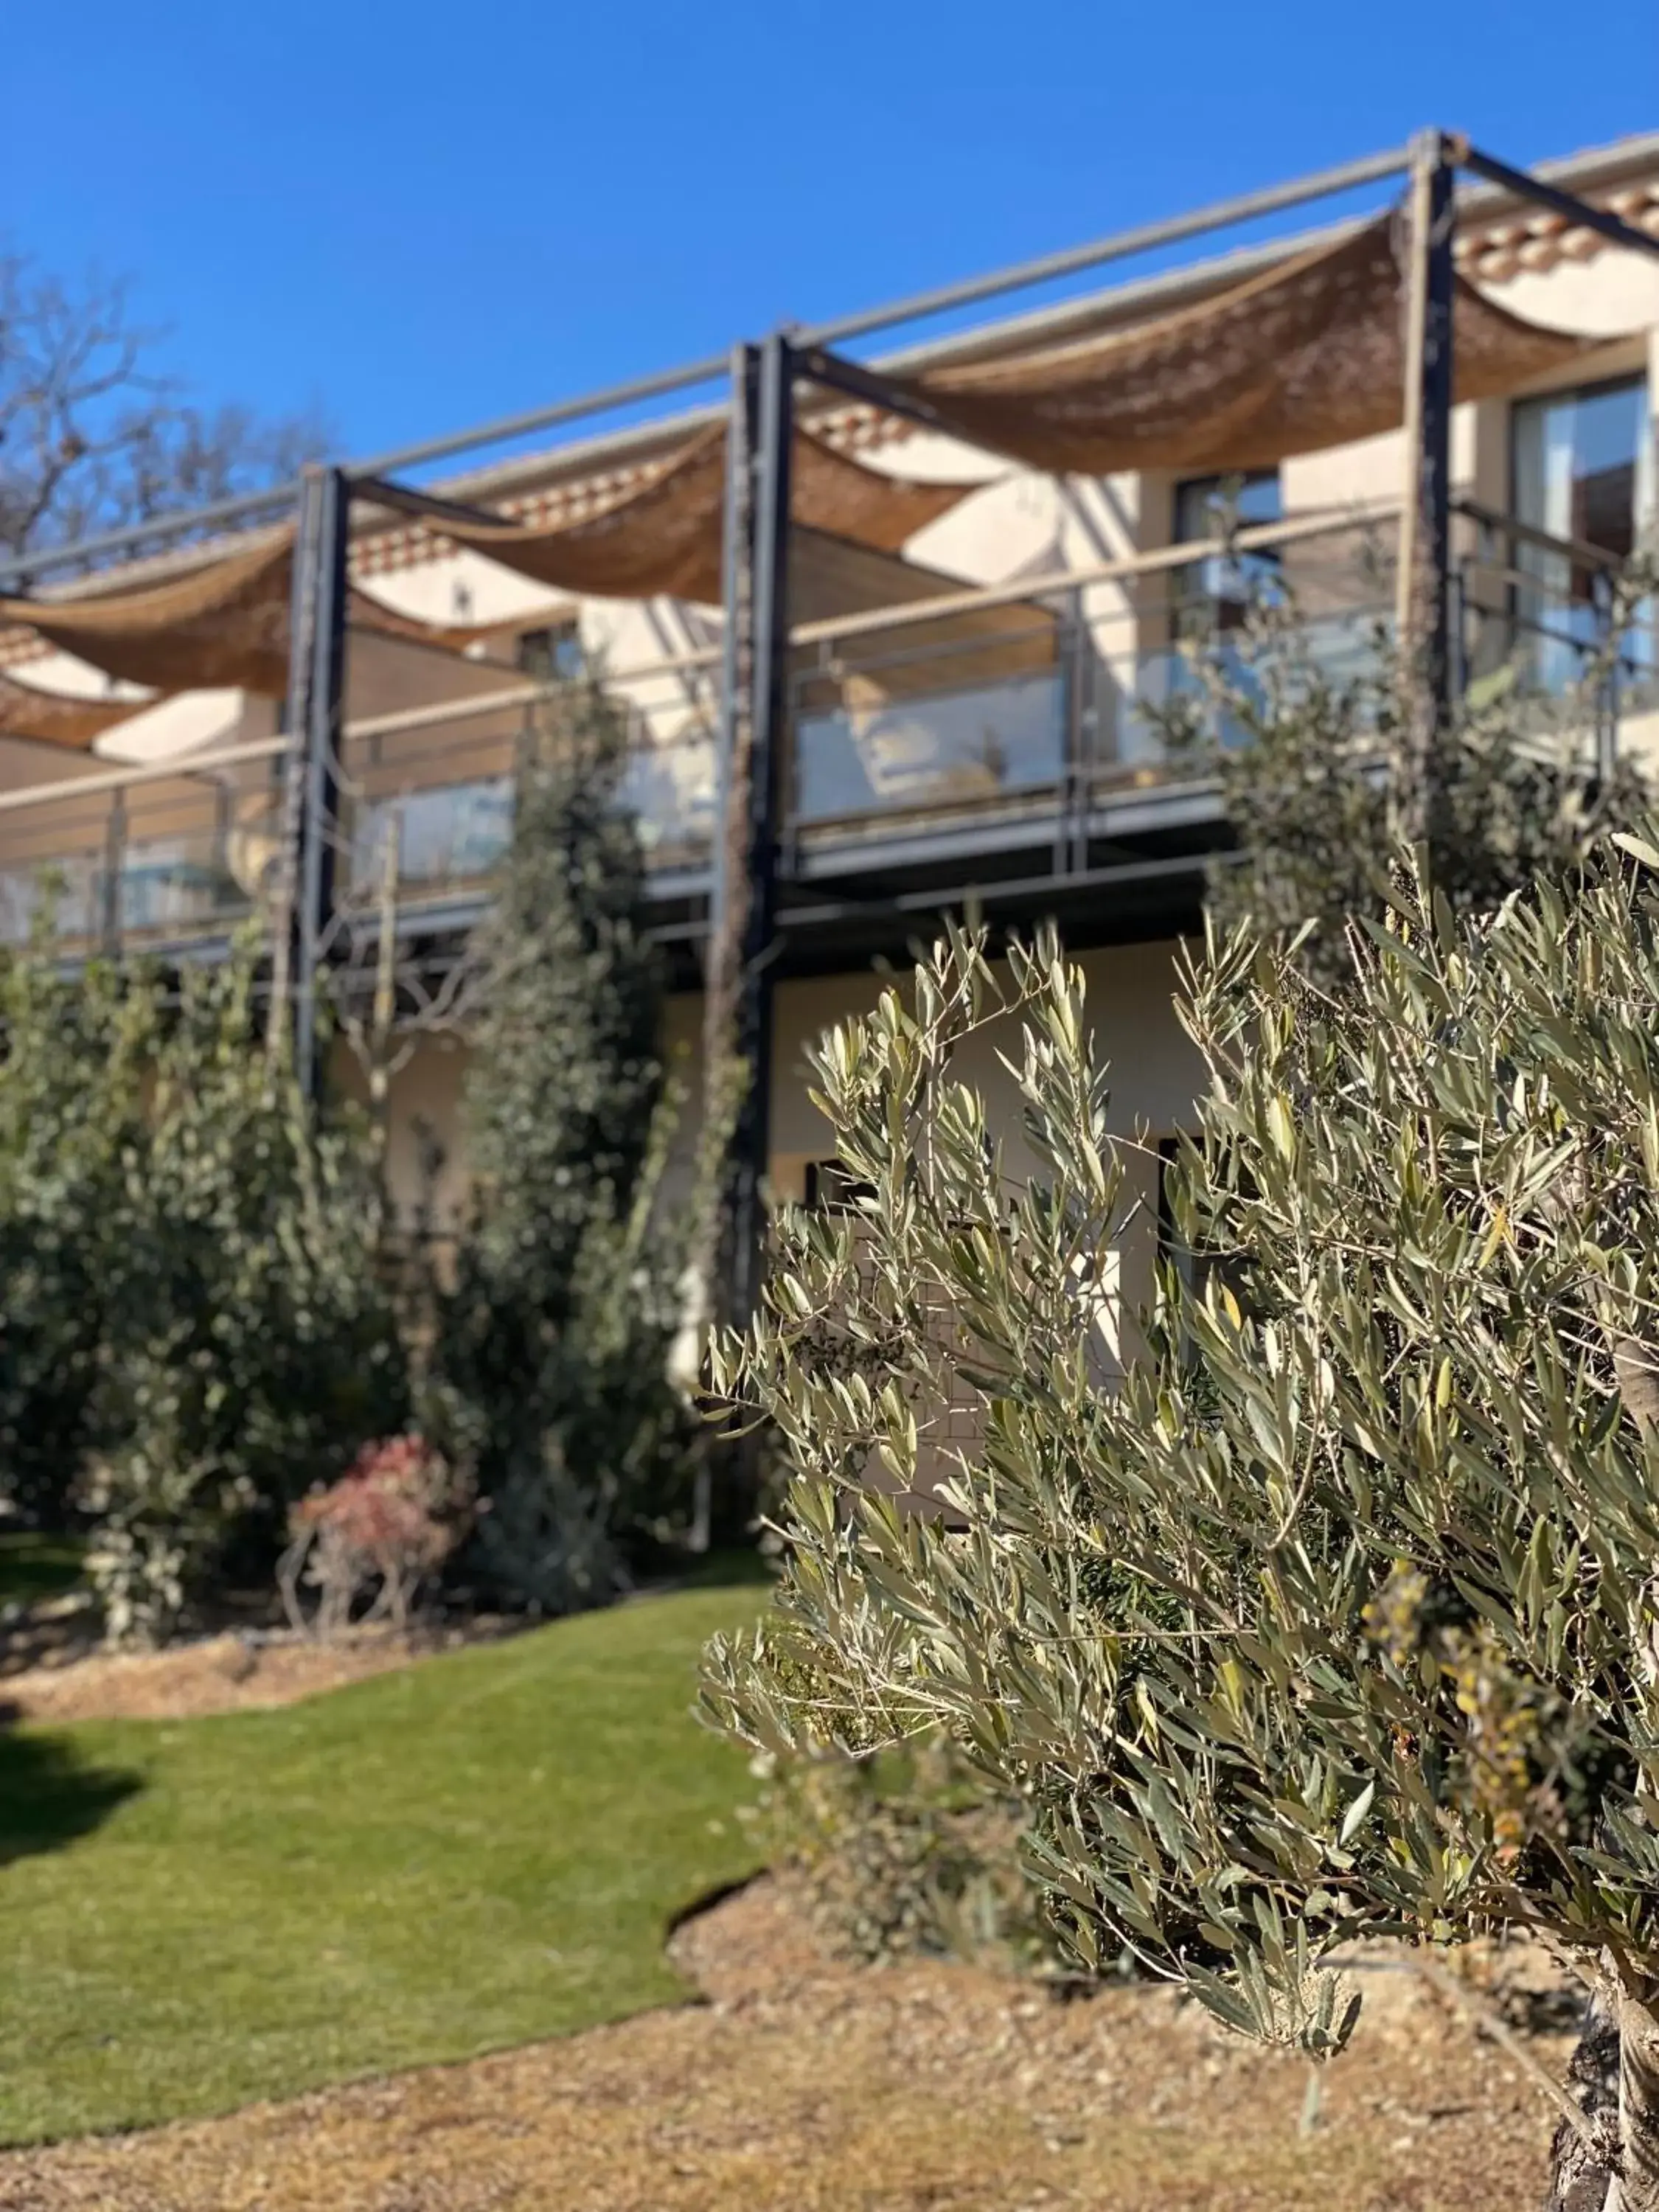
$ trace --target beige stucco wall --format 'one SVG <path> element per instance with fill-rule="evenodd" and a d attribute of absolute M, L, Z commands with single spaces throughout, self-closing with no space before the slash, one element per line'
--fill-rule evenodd
<path fill-rule="evenodd" d="M 1196 1057 L 1174 1009 L 1176 946 L 1164 943 L 1080 955 L 1097 1055 L 1112 1071 L 1112 1125 L 1123 1141 L 1129 1198 L 1140 1209 L 1123 1237 L 1118 1262 L 1124 1318 L 1151 1297 L 1155 1242 L 1157 1140 L 1190 1124 L 1200 1078 Z M 467 1054 L 459 1044 L 423 1039 L 389 1085 L 388 1176 L 400 1223 L 412 1229 L 422 1205 L 429 1206 L 429 1226 L 441 1237 L 453 1232 L 464 1212 L 467 1186 L 462 1095 Z M 785 982 L 777 988 L 772 1073 L 770 1182 L 777 1199 L 800 1200 L 808 1164 L 834 1155 L 829 1127 L 809 1097 L 808 1053 L 829 1027 L 872 1009 L 888 979 L 865 972 Z M 1008 1172 L 1018 1178 L 1033 1171 L 1016 1089 L 998 1054 L 1017 1048 L 1011 1023 L 1003 1021 L 968 1039 L 955 1063 L 960 1077 L 978 1087 L 988 1102 L 993 1131 L 1004 1139 Z M 665 1010 L 664 1047 L 668 1063 L 690 1095 L 674 1170 L 675 1183 L 684 1188 L 696 1144 L 702 1000 L 698 994 L 672 997 Z M 361 1073 L 342 1047 L 337 1051 L 337 1078 L 351 1096 L 366 1097 Z M 1126 1328 L 1114 1350 L 1133 1352 L 1133 1329 Z M 427 1170 L 434 1157 L 441 1162 L 434 1178 Z"/>

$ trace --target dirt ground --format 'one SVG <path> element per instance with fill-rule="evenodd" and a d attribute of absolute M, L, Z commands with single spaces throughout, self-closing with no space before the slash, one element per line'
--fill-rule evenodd
<path fill-rule="evenodd" d="M 1162 1991 L 1125 1988 L 1068 2002 L 961 1966 L 934 1963 L 860 1971 L 827 1959 L 778 1885 L 765 1881 L 685 1923 L 673 1954 L 706 1999 L 569 2039 L 134 2136 L 0 2155 L 3 2212 L 1511 2212 L 1540 2199 L 1551 2111 L 1505 2049 L 1473 2033 L 1444 1996 L 1395 1960 L 1372 1962 L 1357 2045 L 1322 2075 L 1315 2100 L 1306 2063 L 1239 2045 Z M 1511 1967 L 1496 1984 L 1507 2017 L 1550 2026 L 1528 2041 L 1559 2077 L 1571 2039 L 1548 1988 Z"/>
<path fill-rule="evenodd" d="M 427 1625 L 405 1632 L 378 1626 L 357 1630 L 326 1644 L 283 1632 L 226 1632 L 156 1652 L 106 1653 L 70 1646 L 46 1660 L 0 1674 L 0 1722 L 27 1721 L 49 1725 L 106 1717 L 167 1719 L 285 1705 L 436 1655 L 465 1642 L 489 1640 L 509 1632 L 512 1623 L 480 1617 L 458 1626 Z"/>

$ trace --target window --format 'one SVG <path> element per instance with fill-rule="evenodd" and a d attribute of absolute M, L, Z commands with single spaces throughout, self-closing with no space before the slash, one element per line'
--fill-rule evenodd
<path fill-rule="evenodd" d="M 1249 527 L 1280 521 L 1283 513 L 1279 474 L 1277 469 L 1231 477 L 1209 477 L 1178 483 L 1175 493 L 1174 537 L 1176 544 L 1195 542 L 1218 536 L 1225 526 Z M 1262 550 L 1230 557 L 1212 555 L 1176 573 L 1177 619 L 1200 623 L 1204 629 L 1225 631 L 1243 626 L 1253 592 L 1278 572 L 1278 555 L 1273 550 Z"/>
<path fill-rule="evenodd" d="M 805 1176 L 805 1205 L 807 1210 L 830 1212 L 854 1212 L 860 1200 L 874 1195 L 872 1187 L 853 1178 L 837 1159 L 807 1163 Z"/>
<path fill-rule="evenodd" d="M 1628 557 L 1653 509 L 1653 440 L 1645 380 L 1636 377 L 1517 403 L 1512 416 L 1512 476 L 1516 517 L 1536 529 L 1605 550 L 1613 565 Z M 1562 690 L 1578 678 L 1588 648 L 1597 641 L 1598 568 L 1541 547 L 1520 545 L 1515 566 L 1527 581 L 1516 588 L 1514 606 L 1522 666 L 1547 690 Z"/>
<path fill-rule="evenodd" d="M 539 682 L 572 679 L 582 673 L 583 658 L 579 632 L 573 623 L 521 633 L 517 640 L 516 658 L 519 669 Z"/>

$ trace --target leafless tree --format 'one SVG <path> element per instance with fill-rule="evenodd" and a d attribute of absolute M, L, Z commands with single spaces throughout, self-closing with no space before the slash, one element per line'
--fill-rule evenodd
<path fill-rule="evenodd" d="M 70 544 L 84 537 L 280 483 L 327 447 L 326 427 L 316 410 L 265 423 L 240 405 L 203 406 L 191 398 L 179 381 L 153 366 L 163 333 L 133 320 L 125 285 L 92 276 L 77 286 L 61 282 L 25 253 L 0 251 L 0 547 L 15 554 Z"/>

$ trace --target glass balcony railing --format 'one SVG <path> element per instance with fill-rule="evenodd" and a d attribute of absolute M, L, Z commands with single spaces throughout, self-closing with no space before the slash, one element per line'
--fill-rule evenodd
<path fill-rule="evenodd" d="M 1249 726 L 1242 714 L 1214 712 L 1211 703 L 1217 688 L 1227 696 L 1266 706 L 1267 690 L 1261 666 L 1241 638 L 1226 635 L 1136 653 L 1125 669 L 1121 663 L 1109 664 L 1103 687 L 1107 701 L 1101 766 L 1143 772 L 1167 768 L 1170 723 L 1189 713 L 1227 750 L 1249 741 Z M 1386 648 L 1393 627 L 1392 611 L 1358 605 L 1347 613 L 1328 614 L 1297 623 L 1285 642 L 1286 652 L 1336 690 L 1376 682 L 1384 673 Z"/>
<path fill-rule="evenodd" d="M 505 775 L 447 783 L 366 800 L 354 809 L 349 867 L 351 880 L 361 884 L 378 879 L 387 832 L 396 830 L 400 884 L 422 889 L 470 884 L 489 876 L 500 864 L 511 842 L 514 779 Z"/>
<path fill-rule="evenodd" d="M 139 838 L 123 843 L 114 861 L 106 840 L 89 852 L 55 852 L 33 858 L 11 858 L 0 864 L 0 945 L 25 945 L 46 920 L 52 939 L 71 945 L 191 938 L 214 929 L 228 929 L 253 913 L 254 886 L 236 878 L 234 840 L 222 832 L 201 832 L 200 836 Z"/>
<path fill-rule="evenodd" d="M 696 860 L 709 850 L 714 831 L 718 784 L 718 742 L 714 729 L 698 727 L 678 734 L 670 741 L 655 744 L 642 736 L 632 750 L 621 795 L 635 815 L 647 855 L 662 861 Z"/>
<path fill-rule="evenodd" d="M 1172 722 L 1195 722 L 1225 747 L 1248 738 L 1249 713 L 1217 715 L 1213 677 L 1237 699 L 1267 698 L 1259 637 L 1238 595 L 1207 596 L 1166 558 L 1143 574 L 1032 587 L 1019 601 L 963 593 L 941 615 L 921 605 L 807 628 L 792 656 L 780 812 L 789 848 L 842 848 L 897 827 L 1078 823 L 1092 799 L 1193 779 L 1194 755 L 1169 743 Z M 21 942 L 49 902 L 64 943 L 161 942 L 231 927 L 258 902 L 279 844 L 279 796 L 264 759 L 256 768 L 206 775 L 181 766 L 177 779 L 121 795 L 9 794 L 0 811 L 0 942 Z M 511 843 L 517 761 L 559 694 L 556 688 L 404 709 L 347 732 L 342 768 L 341 896 L 367 908 L 381 887 L 389 833 L 395 829 L 400 897 L 413 903 L 485 893 Z M 1611 721 L 1659 760 L 1659 721 L 1641 732 L 1640 717 L 1659 714 L 1653 611 L 1644 610 L 1612 641 L 1606 605 L 1574 596 L 1573 571 L 1552 596 L 1547 576 L 1511 567 L 1485 541 L 1462 561 L 1454 602 L 1454 667 L 1462 682 L 1513 672 L 1512 711 L 1542 738 L 1604 741 Z M 1275 682 L 1300 669 L 1337 686 L 1374 684 L 1387 673 L 1393 592 L 1370 547 L 1309 544 L 1306 528 L 1282 560 L 1251 569 L 1277 639 Z M 658 671 L 653 705 L 629 704 L 631 746 L 621 793 L 654 870 L 705 868 L 715 831 L 718 749 L 707 654 L 677 696 Z"/>
<path fill-rule="evenodd" d="M 793 814 L 799 827 L 882 813 L 910 813 L 975 808 L 1056 786 L 1065 770 L 1067 692 L 1066 671 L 1059 667 L 969 687 L 801 714 L 795 726 Z"/>

